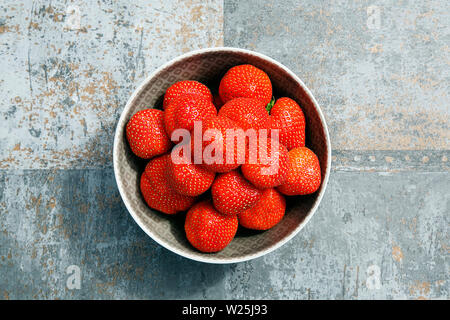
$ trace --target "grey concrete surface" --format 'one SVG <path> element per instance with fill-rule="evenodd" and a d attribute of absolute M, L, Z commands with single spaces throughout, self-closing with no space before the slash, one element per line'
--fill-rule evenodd
<path fill-rule="evenodd" d="M 0 299 L 255 299 L 449 299 L 449 208 L 450 202 L 449 149 L 449 6 L 446 2 L 380 1 L 198 1 L 42 1 L 1 1 L 0 6 L 0 256 Z M 117 191 L 111 162 L 113 134 L 118 117 L 130 94 L 142 79 L 162 63 L 184 52 L 198 48 L 221 45 L 234 46 L 256 50 L 277 59 L 299 75 L 317 98 L 327 118 L 333 146 L 332 173 L 327 191 L 317 213 L 305 228 L 285 246 L 268 255 L 248 262 L 230 265 L 208 265 L 184 259 L 159 246 L 142 231 L 128 214 Z M 80 273 L 79 286 L 71 283 L 74 265 Z"/>

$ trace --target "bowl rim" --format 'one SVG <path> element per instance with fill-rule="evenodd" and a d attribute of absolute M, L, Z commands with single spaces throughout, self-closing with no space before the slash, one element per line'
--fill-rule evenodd
<path fill-rule="evenodd" d="M 151 238 L 161 246 L 181 256 L 195 261 L 214 264 L 226 264 L 242 262 L 254 259 L 265 255 L 276 250 L 285 244 L 300 232 L 309 221 L 315 213 L 325 193 L 331 170 L 331 143 L 326 120 L 317 101 L 309 89 L 297 75 L 284 65 L 267 55 L 246 49 L 222 46 L 193 50 L 178 56 L 168 61 L 156 69 L 142 81 L 140 85 L 133 92 L 122 111 L 115 130 L 113 149 L 113 167 L 116 183 L 121 197 L 129 213 L 142 230 Z M 200 257 L 178 249 L 163 241 L 142 222 L 127 199 L 123 190 L 119 183 L 120 179 L 117 159 L 119 150 L 119 141 L 124 137 L 119 137 L 119 126 L 123 124 L 126 112 L 147 85 L 152 78 L 171 65 L 193 56 L 211 52 L 231 52 L 242 53 L 255 56 L 274 64 L 289 74 L 294 80 L 298 82 L 313 103 L 318 113 L 326 137 L 327 159 L 327 167 L 322 184 L 321 189 L 314 204 L 305 218 L 288 236 L 263 250 L 252 254 L 247 254 L 241 257 L 216 259 L 210 259 L 207 255 Z"/>

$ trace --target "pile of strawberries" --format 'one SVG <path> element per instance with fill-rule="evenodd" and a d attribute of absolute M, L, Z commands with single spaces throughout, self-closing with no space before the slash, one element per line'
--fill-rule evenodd
<path fill-rule="evenodd" d="M 239 65 L 230 69 L 221 80 L 217 94 L 213 95 L 208 87 L 199 82 L 190 80 L 175 83 L 164 93 L 163 110 L 147 109 L 137 112 L 127 123 L 126 136 L 132 151 L 138 157 L 150 160 L 141 176 L 140 185 L 141 192 L 148 206 L 169 215 L 188 210 L 185 220 L 185 230 L 188 241 L 197 249 L 203 252 L 216 252 L 225 248 L 235 236 L 239 225 L 249 229 L 266 230 L 278 224 L 285 214 L 286 206 L 285 196 L 313 194 L 321 185 L 321 173 L 318 157 L 305 144 L 305 117 L 299 105 L 292 99 L 285 97 L 275 100 L 272 96 L 272 83 L 265 72 L 251 65 Z M 198 151 L 206 153 L 214 141 L 215 148 L 211 154 L 223 153 L 223 158 L 232 151 L 232 161 L 193 161 L 194 153 L 180 153 L 173 141 L 181 143 L 179 137 L 171 136 L 179 129 L 185 129 L 193 136 L 195 124 L 201 122 L 202 139 L 200 145 L 195 145 L 195 139 L 191 139 L 189 145 Z M 254 154 L 256 161 L 248 161 L 255 149 L 250 149 L 247 139 L 244 156 L 236 147 L 227 151 L 226 138 L 231 129 L 254 129 L 257 133 L 256 142 L 259 152 Z M 269 173 L 262 171 L 275 164 L 260 160 L 260 150 L 265 150 L 269 156 L 276 149 L 276 169 Z M 206 140 L 205 135 L 210 128 L 222 133 L 223 139 L 213 136 Z M 172 152 L 177 152 L 183 161 L 173 161 Z M 268 132 L 268 139 L 262 139 L 259 132 Z M 244 162 L 239 161 L 239 156 L 243 156 Z M 279 135 L 274 134 L 276 128 Z"/>

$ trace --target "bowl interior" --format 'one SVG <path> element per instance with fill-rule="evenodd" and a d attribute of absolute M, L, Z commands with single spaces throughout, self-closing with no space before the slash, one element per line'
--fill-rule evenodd
<path fill-rule="evenodd" d="M 217 89 L 220 79 L 230 67 L 241 64 L 251 64 L 265 71 L 271 79 L 275 97 L 287 96 L 295 100 L 301 105 L 306 117 L 306 145 L 316 153 L 321 165 L 323 182 L 329 171 L 329 143 L 327 139 L 326 126 L 321 117 L 314 100 L 300 82 L 284 67 L 269 58 L 243 50 L 235 50 L 223 48 L 188 55 L 174 60 L 158 70 L 135 92 L 125 108 L 118 124 L 114 149 L 114 166 L 118 186 L 125 204 L 136 221 L 152 238 L 165 247 L 188 258 L 206 262 L 225 263 L 245 260 L 259 256 L 270 251 L 285 242 L 303 226 L 313 212 L 319 201 L 326 185 L 324 182 L 317 192 L 310 196 L 288 197 L 286 214 L 282 221 L 272 229 L 262 232 L 251 231 L 240 227 L 234 240 L 223 250 L 217 253 L 202 253 L 193 248 L 187 240 L 184 231 L 184 222 L 185 212 L 170 216 L 151 209 L 145 204 L 139 189 L 139 179 L 147 161 L 140 160 L 132 154 L 125 137 L 125 127 L 127 122 L 137 111 L 147 108 L 161 108 L 163 95 L 169 86 L 178 81 L 190 79 L 199 81 L 205 84 L 212 90 Z"/>

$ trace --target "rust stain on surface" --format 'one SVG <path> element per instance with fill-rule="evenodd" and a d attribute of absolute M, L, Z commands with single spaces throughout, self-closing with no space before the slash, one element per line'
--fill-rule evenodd
<path fill-rule="evenodd" d="M 431 286 L 429 282 L 416 281 L 415 283 L 410 286 L 409 292 L 411 296 L 416 296 L 417 301 L 418 300 L 428 300 L 429 298 L 430 297 L 426 297 L 430 294 L 430 288 Z"/>
<path fill-rule="evenodd" d="M 368 49 L 372 53 L 379 53 L 383 52 L 383 45 L 381 44 L 376 44 L 376 45 Z"/>
<path fill-rule="evenodd" d="M 6 25 L 0 25 L 0 34 L 11 32 L 13 32 L 18 33 L 19 29 L 19 25 L 10 26 Z"/>
<path fill-rule="evenodd" d="M 403 253 L 400 247 L 398 246 L 393 246 L 392 251 L 392 256 L 395 261 L 400 262 L 403 260 Z"/>

